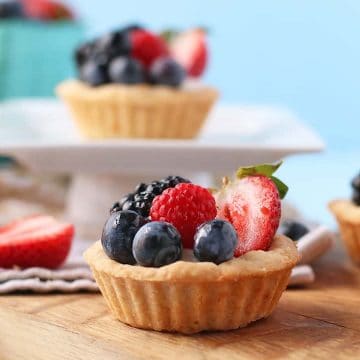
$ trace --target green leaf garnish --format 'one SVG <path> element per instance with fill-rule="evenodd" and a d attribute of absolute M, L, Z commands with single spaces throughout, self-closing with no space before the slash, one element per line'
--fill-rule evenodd
<path fill-rule="evenodd" d="M 246 167 L 239 168 L 236 173 L 236 176 L 239 178 L 245 177 L 251 175 L 259 174 L 264 175 L 268 177 L 271 177 L 282 164 L 282 162 L 280 162 L 276 164 L 264 164 Z"/>
<path fill-rule="evenodd" d="M 181 33 L 178 30 L 174 29 L 165 29 L 158 35 L 164 39 L 166 43 L 171 43 L 174 38 Z"/>
<path fill-rule="evenodd" d="M 280 199 L 284 199 L 289 189 L 288 186 L 279 179 L 277 177 L 271 176 L 270 177 L 270 178 L 275 184 L 277 188 L 279 193 Z"/>
<path fill-rule="evenodd" d="M 278 190 L 281 200 L 285 197 L 288 191 L 288 186 L 282 182 L 282 181 L 275 177 L 273 175 L 282 164 L 282 161 L 275 164 L 263 164 L 252 166 L 239 168 L 236 173 L 236 177 L 240 179 L 252 175 L 262 175 L 266 176 L 272 180 L 275 184 Z"/>

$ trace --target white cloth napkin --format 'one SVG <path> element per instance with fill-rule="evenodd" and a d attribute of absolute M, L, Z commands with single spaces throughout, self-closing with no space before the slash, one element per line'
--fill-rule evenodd
<path fill-rule="evenodd" d="M 38 293 L 59 292 L 67 293 L 71 292 L 90 291 L 99 291 L 89 268 L 82 257 L 82 253 L 91 243 L 80 239 L 75 239 L 69 256 L 65 264 L 61 267 L 55 270 L 51 270 L 43 268 L 36 267 L 25 269 L 0 269 L 0 294 L 10 293 L 17 291 L 29 291 Z"/>
<path fill-rule="evenodd" d="M 82 257 L 82 253 L 91 243 L 87 241 L 79 239 L 75 239 L 71 253 L 65 264 L 60 269 L 52 270 L 41 268 L 17 269 L 0 269 L 0 294 L 10 293 L 17 291 L 29 291 L 38 293 L 61 292 L 65 293 L 85 291 L 91 292 L 98 291 L 97 285 L 93 278 L 90 270 Z M 333 243 L 333 235 L 325 226 L 317 226 L 297 242 L 297 245 L 301 258 L 299 265 L 294 268 L 291 275 L 289 286 L 296 286 L 308 284 L 314 281 L 315 275 L 310 265 L 315 260 L 329 250 Z"/>

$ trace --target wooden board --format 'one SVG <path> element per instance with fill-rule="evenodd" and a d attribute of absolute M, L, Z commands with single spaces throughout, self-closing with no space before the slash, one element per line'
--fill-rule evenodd
<path fill-rule="evenodd" d="M 353 359 L 360 358 L 360 269 L 350 264 L 341 249 L 336 249 L 323 258 L 315 267 L 317 278 L 316 282 L 305 289 L 294 289 L 286 291 L 273 315 L 268 319 L 256 322 L 246 328 L 228 332 L 207 333 L 191 336 L 153 332 L 135 329 L 122 324 L 111 317 L 101 296 L 97 294 L 53 295 L 13 295 L 0 297 L 0 360 L 35 359 L 124 359 L 236 359 L 327 359 L 331 357 L 337 359 Z"/>

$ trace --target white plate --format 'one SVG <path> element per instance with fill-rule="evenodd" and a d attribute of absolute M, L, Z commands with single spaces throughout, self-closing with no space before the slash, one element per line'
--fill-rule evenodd
<path fill-rule="evenodd" d="M 90 141 L 83 140 L 79 137 L 65 108 L 57 100 L 19 100 L 0 103 L 0 154 L 12 157 L 32 169 L 52 172 L 75 173 L 79 172 L 120 174 L 127 173 L 153 173 L 157 171 L 210 171 L 216 173 L 228 173 L 240 165 L 275 161 L 292 154 L 322 151 L 324 142 L 309 128 L 296 119 L 292 113 L 285 109 L 262 106 L 218 106 L 212 112 L 201 136 L 194 140 L 128 140 Z"/>

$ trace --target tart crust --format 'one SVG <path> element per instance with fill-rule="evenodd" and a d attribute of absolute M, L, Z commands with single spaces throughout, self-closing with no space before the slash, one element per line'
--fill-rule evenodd
<path fill-rule="evenodd" d="M 342 238 L 348 253 L 354 263 L 360 265 L 360 206 L 358 206 L 349 200 L 335 200 L 329 203 L 329 208 L 334 215 L 338 223 L 341 235 Z"/>
<path fill-rule="evenodd" d="M 242 327 L 253 321 L 269 316 L 272 312 L 288 283 L 291 270 L 298 261 L 298 253 L 292 241 L 286 237 L 276 235 L 269 251 L 252 251 L 242 256 L 218 265 L 208 262 L 192 262 L 180 261 L 158 268 L 150 268 L 120 264 L 108 258 L 103 251 L 100 241 L 91 246 L 83 255 L 90 266 L 101 291 L 112 313 L 121 321 L 134 327 L 164 331 L 175 331 L 189 334 L 207 330 L 228 330 Z"/>
<path fill-rule="evenodd" d="M 165 86 L 153 86 L 144 84 L 134 85 L 108 84 L 97 87 L 92 87 L 78 80 L 69 80 L 62 83 L 57 87 L 56 92 L 67 104 L 80 131 L 85 137 L 94 139 L 119 137 L 124 138 L 192 138 L 197 136 L 213 104 L 218 97 L 218 93 L 215 89 L 210 87 L 182 88 L 178 89 Z"/>

